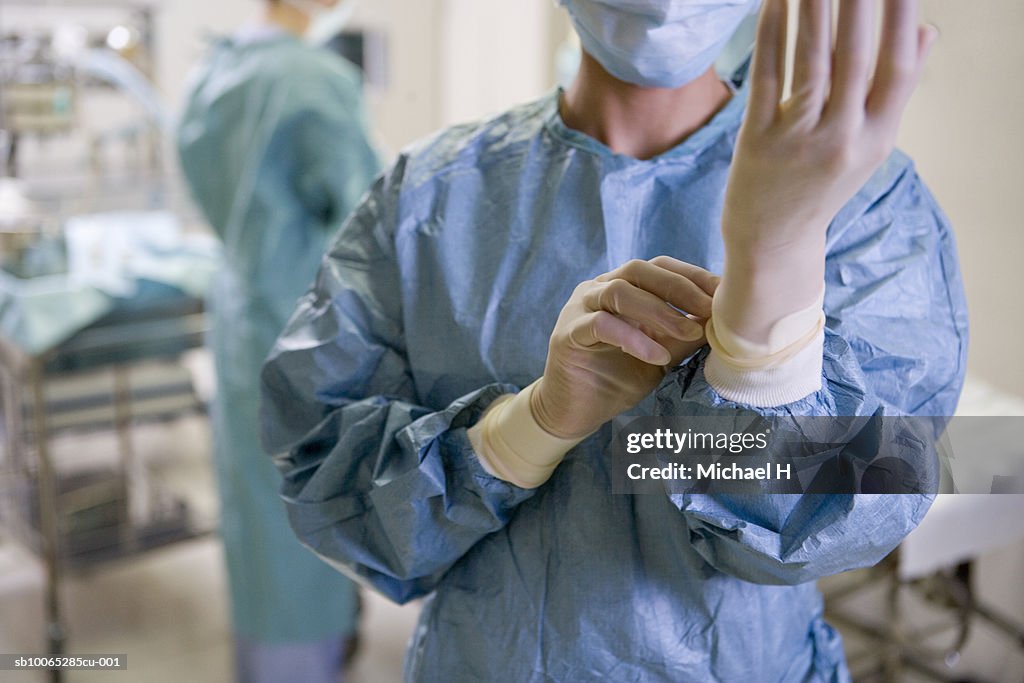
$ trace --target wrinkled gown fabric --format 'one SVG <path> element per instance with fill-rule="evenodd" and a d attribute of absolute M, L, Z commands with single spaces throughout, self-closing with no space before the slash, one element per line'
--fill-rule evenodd
<path fill-rule="evenodd" d="M 479 124 L 455 127 L 406 151 L 380 180 L 334 241 L 314 286 L 302 301 L 263 369 L 263 437 L 285 477 L 282 491 L 295 531 L 319 555 L 399 602 L 428 595 L 406 662 L 406 681 L 628 682 L 848 680 L 840 637 L 824 621 L 815 578 L 879 561 L 921 519 L 932 501 L 929 496 L 692 496 L 612 495 L 607 426 L 574 448 L 545 485 L 526 491 L 486 474 L 465 435 L 494 398 L 526 386 L 543 372 L 549 332 L 574 287 L 627 261 L 667 254 L 721 273 L 724 255 L 719 227 L 727 175 L 747 96 L 743 89 L 705 127 L 668 153 L 644 162 L 628 158 L 565 126 L 557 112 L 557 93 Z M 744 409 L 774 415 L 891 414 L 951 415 L 961 386 L 966 353 L 966 314 L 953 238 L 946 220 L 905 156 L 896 152 L 829 226 L 826 307 L 828 325 L 821 391 L 772 411 L 739 406 L 716 395 L 702 376 L 706 350 L 669 375 L 659 391 L 634 411 L 700 417 Z"/>

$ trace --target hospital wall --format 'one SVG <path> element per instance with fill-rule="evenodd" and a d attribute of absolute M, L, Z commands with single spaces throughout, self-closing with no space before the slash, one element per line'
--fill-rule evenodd
<path fill-rule="evenodd" d="M 958 240 L 972 319 L 970 371 L 1004 389 L 1024 396 L 1024 356 L 1016 351 L 1024 337 L 1024 266 L 1024 223 L 1017 203 L 1024 178 L 1024 137 L 1018 128 L 1024 119 L 1024 92 L 1015 87 L 1017 70 L 1024 62 L 1024 44 L 1018 39 L 1019 27 L 1024 26 L 1024 4 L 1016 0 L 987 0 L 979 4 L 952 0 L 923 0 L 924 14 L 941 28 L 942 36 L 907 115 L 899 144 L 915 158 L 920 172 L 952 220 Z M 386 32 L 391 60 L 387 87 L 370 91 L 370 104 L 382 146 L 390 153 L 444 125 L 474 119 L 542 94 L 553 85 L 553 54 L 567 27 L 562 13 L 548 0 L 362 0 L 354 20 L 357 24 Z M 179 102 L 185 72 L 202 53 L 201 31 L 227 29 L 255 12 L 257 0 L 176 0 L 163 6 L 160 83 L 170 102 Z"/>
<path fill-rule="evenodd" d="M 980 3 L 957 0 L 924 0 L 925 15 L 943 32 L 928 66 L 923 83 L 910 106 L 899 144 L 915 158 L 920 172 L 951 219 L 957 236 L 971 316 L 971 349 L 969 370 L 1005 390 L 1024 396 L 1024 354 L 1019 353 L 1024 333 L 1024 221 L 1020 202 L 1024 199 L 1024 92 L 1018 86 L 1020 69 L 1024 66 L 1024 45 L 1019 34 L 1024 22 L 1024 4 L 1017 0 L 986 0 Z"/>
<path fill-rule="evenodd" d="M 386 83 L 369 89 L 368 99 L 381 146 L 389 153 L 450 123 L 473 119 L 534 97 L 553 85 L 553 30 L 565 31 L 550 0 L 518 0 L 514 3 L 492 0 L 363 0 L 356 9 L 352 25 L 384 35 L 389 56 Z M 169 102 L 180 102 L 190 68 L 203 54 L 208 36 L 227 31 L 258 14 L 259 0 L 176 0 L 163 6 L 160 13 L 159 74 L 161 88 Z"/>

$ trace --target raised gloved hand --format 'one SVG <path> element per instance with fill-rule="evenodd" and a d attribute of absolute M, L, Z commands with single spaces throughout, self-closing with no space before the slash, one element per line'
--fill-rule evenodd
<path fill-rule="evenodd" d="M 531 408 L 536 421 L 546 432 L 562 438 L 579 438 L 589 434 L 620 413 L 632 407 L 653 391 L 669 369 L 705 344 L 702 322 L 711 315 L 711 299 L 719 279 L 704 269 L 662 255 L 650 261 L 634 260 L 611 272 L 579 285 L 561 312 L 550 339 L 548 356 L 543 377 L 532 387 Z"/>
<path fill-rule="evenodd" d="M 787 29 L 787 0 L 766 0 L 760 21 L 747 115 L 739 136 L 727 192 L 722 226 L 726 249 L 726 268 L 715 303 L 715 329 L 726 328 L 754 344 L 765 343 L 778 321 L 813 304 L 820 295 L 824 274 L 826 229 L 838 211 L 864 184 L 893 149 L 903 111 L 914 89 L 937 30 L 918 25 L 918 0 L 842 0 L 834 49 L 832 48 L 831 0 L 801 0 L 792 94 L 783 102 Z M 884 9 L 880 47 L 875 48 L 876 13 L 880 3 Z"/>

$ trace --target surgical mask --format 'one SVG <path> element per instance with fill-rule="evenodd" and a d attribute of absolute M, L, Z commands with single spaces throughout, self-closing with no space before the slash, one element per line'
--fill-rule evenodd
<path fill-rule="evenodd" d="M 312 0 L 283 0 L 288 4 L 304 12 L 310 20 L 310 24 L 304 35 L 304 39 L 311 44 L 321 45 L 326 43 L 339 34 L 348 23 L 357 5 L 357 0 L 341 0 L 332 7 L 326 6 Z"/>
<path fill-rule="evenodd" d="M 566 7 L 585 51 L 595 58 L 607 71 L 620 80 L 645 87 L 676 88 L 695 80 L 709 69 L 743 20 L 760 6 L 760 0 L 556 0 Z"/>

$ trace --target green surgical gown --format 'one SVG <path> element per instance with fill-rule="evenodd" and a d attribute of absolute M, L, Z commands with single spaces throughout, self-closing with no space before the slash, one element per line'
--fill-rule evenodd
<path fill-rule="evenodd" d="M 218 393 L 213 407 L 214 449 L 222 507 L 222 531 L 227 559 L 236 634 L 261 641 L 312 641 L 352 631 L 356 602 L 353 584 L 300 546 L 290 528 L 277 491 L 281 480 L 258 442 L 258 378 L 260 365 L 316 271 L 328 239 L 355 206 L 380 167 L 369 141 L 358 76 L 354 68 L 339 58 L 281 33 L 258 41 L 220 40 L 194 77 L 176 139 L 183 169 L 198 205 L 224 243 L 225 263 L 208 299 L 213 318 L 211 341 L 217 369 Z"/>

